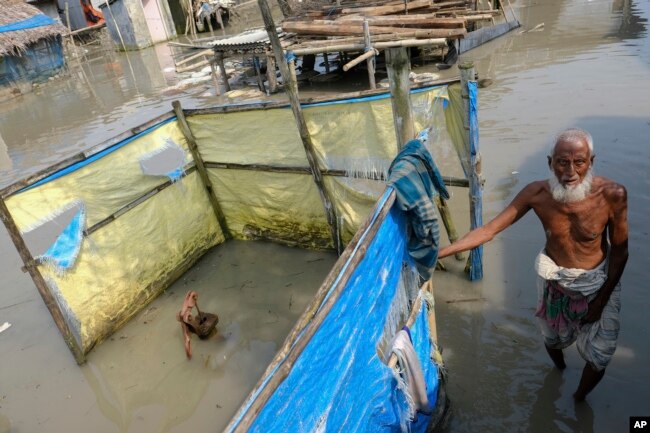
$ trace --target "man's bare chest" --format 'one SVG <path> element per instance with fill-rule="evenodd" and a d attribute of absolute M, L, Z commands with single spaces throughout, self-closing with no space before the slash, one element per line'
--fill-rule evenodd
<path fill-rule="evenodd" d="M 544 227 L 546 237 L 550 239 L 570 241 L 584 243 L 599 240 L 604 233 L 607 226 L 608 218 L 608 210 L 602 206 L 595 205 L 591 206 L 583 206 L 560 205 L 556 206 L 548 206 L 535 210 Z"/>

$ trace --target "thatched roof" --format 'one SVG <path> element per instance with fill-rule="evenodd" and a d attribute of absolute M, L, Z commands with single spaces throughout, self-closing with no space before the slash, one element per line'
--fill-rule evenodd
<path fill-rule="evenodd" d="M 0 56 L 11 54 L 18 54 L 26 49 L 28 45 L 43 38 L 50 38 L 67 32 L 66 28 L 58 23 L 53 25 L 44 26 L 23 30 L 19 30 L 7 32 L 0 32 Z M 26 3 L 21 0 L 0 0 L 0 26 L 6 25 L 21 21 L 42 13 L 39 9 Z"/>

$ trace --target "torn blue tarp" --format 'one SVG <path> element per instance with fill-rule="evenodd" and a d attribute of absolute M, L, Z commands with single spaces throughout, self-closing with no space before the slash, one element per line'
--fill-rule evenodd
<path fill-rule="evenodd" d="M 404 289 L 404 272 L 413 273 L 412 262 L 407 252 L 406 241 L 406 220 L 403 213 L 394 206 L 379 228 L 362 259 L 353 272 L 345 287 L 320 326 L 296 361 L 287 376 L 270 397 L 249 429 L 250 432 L 274 432 L 299 433 L 303 432 L 394 433 L 403 431 L 424 432 L 428 424 L 429 416 L 418 414 L 416 419 L 409 419 L 409 408 L 407 398 L 393 370 L 383 362 L 378 353 L 378 344 L 382 339 L 388 323 L 393 323 L 391 318 L 399 309 L 394 307 Z M 431 360 L 431 351 L 426 314 L 426 301 L 424 303 L 412 330 L 414 346 L 424 372 L 430 409 L 436 406 L 438 386 L 438 368 Z M 261 388 L 269 381 L 266 377 Z M 241 420 L 241 413 L 235 418 Z"/>
<path fill-rule="evenodd" d="M 400 208 L 406 212 L 413 233 L 409 238 L 408 249 L 411 256 L 418 265 L 418 269 L 424 281 L 430 278 L 432 269 L 437 261 L 439 245 L 439 233 L 438 214 L 434 201 L 435 196 L 439 194 L 445 199 L 449 199 L 449 194 L 444 184 L 442 177 L 429 152 L 419 139 L 407 142 L 390 166 L 388 183 L 396 189 L 396 201 Z"/>
<path fill-rule="evenodd" d="M 24 30 L 39 27 L 57 24 L 55 20 L 48 16 L 43 14 L 37 14 L 27 19 L 19 21 L 13 23 L 0 26 L 0 33 L 11 32 L 19 30 Z"/>
<path fill-rule="evenodd" d="M 49 249 L 37 258 L 40 260 L 52 266 L 60 273 L 64 272 L 73 266 L 80 250 L 83 239 L 83 233 L 85 226 L 85 208 L 82 206 Z"/>

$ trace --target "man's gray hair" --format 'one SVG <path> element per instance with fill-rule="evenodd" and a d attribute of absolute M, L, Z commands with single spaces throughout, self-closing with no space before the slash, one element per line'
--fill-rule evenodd
<path fill-rule="evenodd" d="M 562 132 L 557 135 L 553 144 L 553 152 L 558 142 L 563 141 L 577 142 L 583 140 L 587 142 L 590 154 L 593 154 L 593 139 L 590 133 L 580 128 L 569 128 Z"/>

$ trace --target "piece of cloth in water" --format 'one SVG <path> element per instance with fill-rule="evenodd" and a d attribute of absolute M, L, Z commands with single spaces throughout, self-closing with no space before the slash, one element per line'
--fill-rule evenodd
<path fill-rule="evenodd" d="M 405 385 L 404 390 L 410 408 L 409 412 L 414 414 L 417 412 L 429 413 L 429 405 L 425 380 L 421 364 L 413 346 L 410 336 L 410 332 L 402 329 L 396 335 L 393 341 L 391 352 L 397 356 L 400 373 Z"/>
<path fill-rule="evenodd" d="M 588 311 L 588 303 L 595 298 L 607 277 L 608 257 L 597 267 L 591 270 L 560 267 L 542 251 L 536 258 L 535 267 L 538 277 L 537 281 L 539 300 L 536 315 L 547 347 L 555 349 L 563 349 L 576 342 L 580 355 L 597 369 L 602 370 L 608 365 L 615 351 L 620 325 L 620 283 L 616 286 L 603 310 L 600 320 L 592 323 L 581 325 L 580 321 Z"/>
<path fill-rule="evenodd" d="M 438 216 L 434 200 L 435 196 L 439 194 L 445 199 L 450 198 L 441 176 L 429 152 L 420 140 L 410 140 L 402 149 L 390 165 L 388 184 L 394 187 L 396 191 L 396 201 L 399 208 L 405 212 L 408 218 L 411 235 L 408 242 L 408 249 L 409 253 L 416 263 L 420 274 L 423 279 L 429 279 L 437 261 L 439 246 L 439 231 Z"/>

